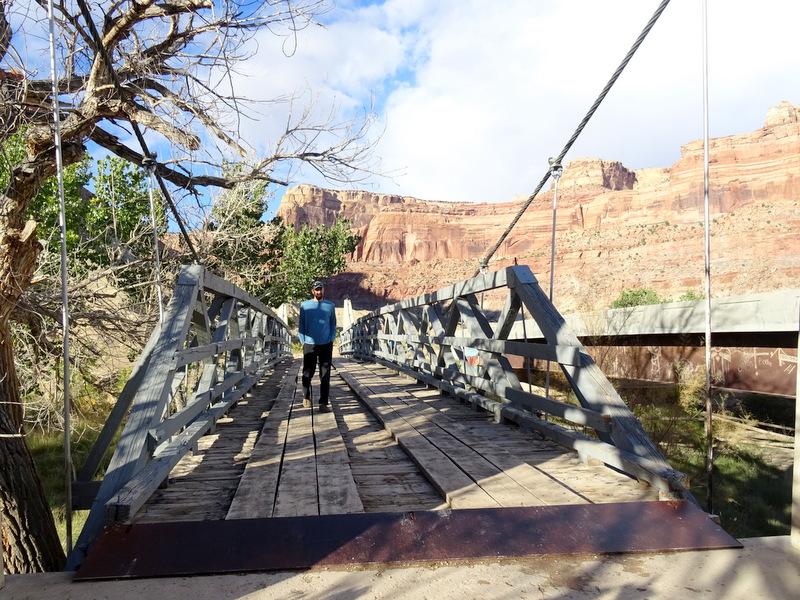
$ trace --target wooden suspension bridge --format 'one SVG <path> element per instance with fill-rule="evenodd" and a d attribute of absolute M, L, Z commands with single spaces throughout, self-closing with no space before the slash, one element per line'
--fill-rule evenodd
<path fill-rule="evenodd" d="M 511 267 L 383 308 L 345 326 L 335 361 L 329 414 L 303 407 L 298 381 L 299 362 L 293 359 L 286 321 L 246 293 L 195 265 L 182 271 L 161 325 L 154 331 L 97 445 L 74 485 L 75 508 L 92 508 L 67 565 L 79 580 L 308 568 L 321 565 L 395 563 L 560 554 L 633 552 L 740 546 L 695 504 L 682 474 L 672 469 L 548 299 L 527 267 Z M 574 391 L 575 404 L 553 400 L 545 391 L 520 381 L 507 359 L 511 355 L 557 362 Z M 545 339 L 536 343 L 508 339 L 513 327 L 533 318 Z M 121 434 L 106 474 L 97 481 L 96 468 L 117 429 Z M 482 294 L 505 295 L 504 310 L 492 317 L 480 307 Z"/>

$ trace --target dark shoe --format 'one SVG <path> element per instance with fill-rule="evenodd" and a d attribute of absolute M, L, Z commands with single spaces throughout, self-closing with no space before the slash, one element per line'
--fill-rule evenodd
<path fill-rule="evenodd" d="M 312 404 L 311 405 L 311 400 L 308 398 L 304 398 L 303 402 L 303 406 L 306 408 L 311 408 Z"/>
<path fill-rule="evenodd" d="M 318 412 L 321 413 L 325 413 L 330 412 L 330 407 L 326 404 L 320 404 L 318 408 Z"/>

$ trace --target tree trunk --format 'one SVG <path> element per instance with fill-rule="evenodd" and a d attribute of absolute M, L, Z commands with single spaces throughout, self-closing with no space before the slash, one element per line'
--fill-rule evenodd
<path fill-rule="evenodd" d="M 0 297 L 0 510 L 2 514 L 2 546 L 7 572 L 16 573 L 59 570 L 63 568 L 65 557 L 39 476 L 24 434 L 23 414 L 9 325 L 9 318 L 21 295 L 30 284 L 39 251 L 41 247 L 36 238 L 36 223 L 32 221 L 24 222 L 24 215 L 28 202 L 40 185 L 38 180 L 48 172 L 46 168 L 36 169 L 36 164 L 26 164 L 13 179 L 17 186 L 10 185 L 5 195 L 0 196 Z"/>
<path fill-rule="evenodd" d="M 12 573 L 62 570 L 65 559 L 64 554 L 36 467 L 26 441 L 21 423 L 13 417 L 19 412 L 18 389 L 13 360 L 14 355 L 7 324 L 0 329 L 0 414 L 0 509 L 2 513 L 2 547 L 6 571 Z"/>

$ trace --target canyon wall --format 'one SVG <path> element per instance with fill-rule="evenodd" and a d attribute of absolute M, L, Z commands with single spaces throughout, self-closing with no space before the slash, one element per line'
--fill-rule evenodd
<path fill-rule="evenodd" d="M 593 158 L 569 160 L 560 181 L 557 216 L 554 303 L 563 312 L 607 307 L 624 289 L 650 287 L 663 297 L 675 299 L 687 291 L 702 293 L 704 270 L 703 212 L 704 198 L 702 140 L 683 145 L 680 159 L 670 167 L 630 170 L 618 162 Z M 294 226 L 332 224 L 340 216 L 349 219 L 363 240 L 351 259 L 348 271 L 330 279 L 328 294 L 334 298 L 349 294 L 357 308 L 366 308 L 431 291 L 470 276 L 522 206 L 524 197 L 496 204 L 434 201 L 360 191 L 334 191 L 302 184 L 287 191 L 277 214 Z M 714 139 L 710 143 L 710 183 L 712 294 L 719 297 L 800 286 L 800 107 L 787 102 L 768 110 L 765 127 L 750 133 Z M 490 271 L 516 262 L 529 265 L 545 289 L 549 284 L 553 188 L 539 194 L 490 261 Z"/>

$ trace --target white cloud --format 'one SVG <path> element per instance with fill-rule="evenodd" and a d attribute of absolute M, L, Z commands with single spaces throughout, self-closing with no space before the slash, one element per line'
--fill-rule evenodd
<path fill-rule="evenodd" d="M 263 94 L 305 88 L 322 89 L 324 100 L 336 100 L 344 111 L 358 110 L 375 100 L 385 130 L 377 148 L 385 169 L 401 172 L 392 181 L 376 180 L 372 189 L 433 199 L 505 202 L 517 194 L 528 195 L 547 170 L 547 159 L 559 152 L 660 3 L 637 0 L 507 1 L 490 3 L 474 0 L 391 0 L 363 7 L 354 2 L 341 5 L 326 17 L 327 27 L 302 32 L 294 57 L 276 60 L 276 39 L 272 35 L 262 40 L 263 50 L 247 65 L 265 83 Z M 621 161 L 631 168 L 667 166 L 678 158 L 681 145 L 702 137 L 702 4 L 693 0 L 673 0 L 565 159 L 592 156 Z M 747 132 L 762 126 L 767 109 L 785 99 L 800 105 L 800 63 L 794 31 L 800 19 L 800 4 L 794 0 L 709 0 L 710 129 L 712 137 Z"/>

